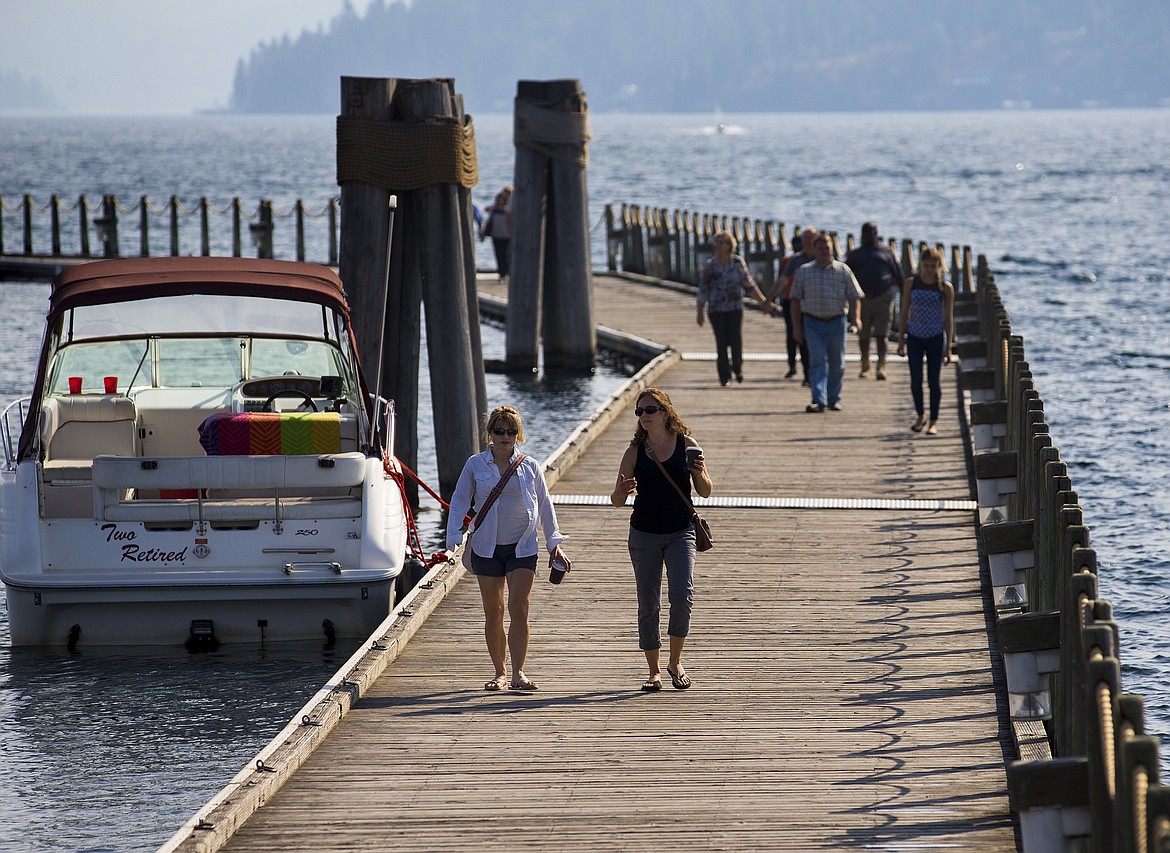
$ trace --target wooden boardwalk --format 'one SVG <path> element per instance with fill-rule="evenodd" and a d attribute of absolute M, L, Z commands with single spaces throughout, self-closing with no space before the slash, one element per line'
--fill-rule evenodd
<path fill-rule="evenodd" d="M 905 508 L 710 508 L 717 547 L 698 558 L 693 624 L 684 660 L 696 684 L 690 691 L 639 692 L 645 665 L 636 640 L 633 583 L 625 546 L 629 510 L 602 506 L 558 506 L 576 569 L 559 588 L 537 581 L 528 674 L 541 684 L 541 692 L 486 694 L 481 686 L 491 672 L 482 637 L 482 611 L 473 579 L 460 582 L 402 653 L 294 775 L 228 842 L 228 850 L 728 850 L 909 849 L 1016 850 L 1015 823 L 1009 811 L 1004 766 L 1011 740 L 996 693 L 998 661 L 989 644 L 973 513 L 912 504 Z M 685 359 L 656 383 L 667 389 L 705 449 L 718 496 L 936 501 L 972 499 L 953 371 L 946 371 L 942 432 L 937 438 L 915 435 L 904 364 L 892 363 L 890 382 L 860 381 L 849 363 L 841 413 L 804 414 L 809 393 L 795 380 L 783 381 L 784 361 L 748 360 L 743 384 L 721 389 L 710 361 Z M 598 276 L 594 285 L 597 322 L 697 354 L 712 350 L 710 327 L 696 328 L 691 296 L 626 280 Z M 635 422 L 630 412 L 605 431 L 553 488 L 558 495 L 608 495 Z M 748 311 L 744 339 L 750 354 L 783 350 L 783 322 Z"/>

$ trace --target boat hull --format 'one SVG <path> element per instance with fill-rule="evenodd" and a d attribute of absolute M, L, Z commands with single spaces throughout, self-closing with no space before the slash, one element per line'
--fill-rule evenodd
<path fill-rule="evenodd" d="M 316 584 L 262 585 L 143 587 L 77 586 L 29 588 L 7 584 L 7 600 L 12 644 L 21 646 L 180 645 L 191 643 L 202 646 L 224 643 L 253 643 L 314 640 L 365 639 L 386 618 L 392 606 L 395 586 L 393 577 Z"/>

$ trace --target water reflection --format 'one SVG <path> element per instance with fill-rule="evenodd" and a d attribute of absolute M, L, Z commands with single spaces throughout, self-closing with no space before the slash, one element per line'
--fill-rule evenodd
<path fill-rule="evenodd" d="M 0 730 L 4 732 L 6 770 L 0 783 L 0 825 L 22 828 L 20 839 L 0 840 L 0 851 L 71 849 L 155 849 L 281 729 L 320 685 L 354 653 L 356 642 L 325 649 L 321 643 L 228 648 L 213 653 L 191 654 L 181 649 L 144 650 L 128 648 L 88 649 L 80 653 L 9 647 L 7 614 L 0 618 Z"/>

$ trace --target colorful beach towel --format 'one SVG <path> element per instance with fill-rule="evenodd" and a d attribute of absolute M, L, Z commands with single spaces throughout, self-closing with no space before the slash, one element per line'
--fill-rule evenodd
<path fill-rule="evenodd" d="M 199 426 L 200 444 L 207 455 L 302 455 L 336 453 L 340 452 L 340 414 L 333 412 L 311 413 L 292 413 L 250 412 L 246 413 L 217 413 L 207 418 Z"/>

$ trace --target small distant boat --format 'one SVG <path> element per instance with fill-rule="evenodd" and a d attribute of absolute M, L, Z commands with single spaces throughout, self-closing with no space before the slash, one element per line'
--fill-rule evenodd
<path fill-rule="evenodd" d="M 366 637 L 389 613 L 407 549 L 407 519 L 401 492 L 401 468 L 393 456 L 393 407 L 368 389 L 362 377 L 342 283 L 328 268 L 305 263 L 233 258 L 161 258 L 94 262 L 64 270 L 54 281 L 32 396 L 10 404 L 0 420 L 6 462 L 0 473 L 0 578 L 6 586 L 12 644 L 50 646 L 168 644 L 208 647 L 223 643 Z"/>

